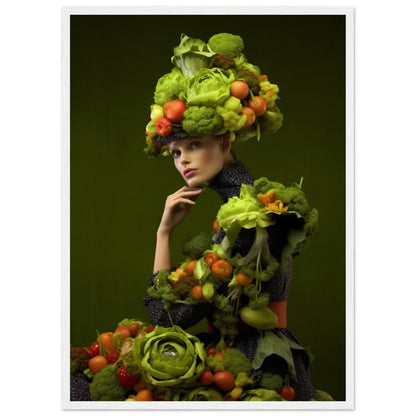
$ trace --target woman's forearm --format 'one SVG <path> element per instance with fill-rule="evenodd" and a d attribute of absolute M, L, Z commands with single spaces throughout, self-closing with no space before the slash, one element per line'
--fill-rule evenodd
<path fill-rule="evenodd" d="M 169 232 L 163 231 L 159 229 L 157 235 L 156 245 L 154 262 L 153 273 L 163 269 L 168 270 L 171 268 L 170 240 L 171 235 Z"/>

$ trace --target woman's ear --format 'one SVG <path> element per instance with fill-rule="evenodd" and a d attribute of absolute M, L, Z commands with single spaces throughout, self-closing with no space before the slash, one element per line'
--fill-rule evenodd
<path fill-rule="evenodd" d="M 225 151 L 230 151 L 232 146 L 231 141 L 228 135 L 224 135 L 223 137 L 222 144 L 222 150 Z"/>

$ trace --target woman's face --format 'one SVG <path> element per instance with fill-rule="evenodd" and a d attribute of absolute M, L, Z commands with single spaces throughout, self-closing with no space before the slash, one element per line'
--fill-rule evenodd
<path fill-rule="evenodd" d="M 184 179 L 188 186 L 193 187 L 199 186 L 208 182 L 218 174 L 225 166 L 230 154 L 230 148 L 223 149 L 223 141 L 209 136 L 200 138 L 186 138 L 173 142 L 168 145 L 171 154 L 174 160 L 175 166 Z"/>

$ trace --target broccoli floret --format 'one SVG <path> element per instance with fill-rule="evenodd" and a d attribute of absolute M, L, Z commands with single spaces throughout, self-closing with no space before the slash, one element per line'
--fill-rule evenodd
<path fill-rule="evenodd" d="M 224 102 L 223 106 L 217 106 L 216 109 L 223 119 L 224 123 L 223 129 L 219 133 L 224 133 L 227 131 L 234 131 L 239 130 L 244 127 L 247 119 L 246 115 L 240 115 L 242 108 L 241 102 L 238 98 L 231 96 Z"/>
<path fill-rule="evenodd" d="M 190 237 L 184 242 L 183 247 L 183 254 L 193 259 L 197 259 L 203 256 L 203 253 L 207 250 L 211 248 L 212 241 L 211 237 L 208 233 L 202 232 Z"/>
<path fill-rule="evenodd" d="M 239 350 L 235 348 L 231 348 L 225 352 L 224 357 L 224 368 L 232 373 L 236 378 L 239 373 L 245 373 L 248 375 L 250 375 L 252 371 L 252 366 L 250 361 L 244 353 Z"/>
<path fill-rule="evenodd" d="M 155 278 L 155 286 L 150 286 L 147 290 L 147 294 L 153 298 L 157 299 L 161 299 L 167 308 L 171 303 L 175 303 L 178 299 L 178 296 L 174 292 L 171 284 L 169 278 L 170 272 L 166 270 L 160 270 Z"/>
<path fill-rule="evenodd" d="M 179 68 L 173 68 L 172 71 L 164 75 L 158 80 L 154 94 L 154 102 L 159 105 L 162 105 L 167 102 L 179 98 L 183 100 L 186 98 L 186 93 L 188 86 L 188 81 L 183 75 Z"/>
<path fill-rule="evenodd" d="M 267 293 L 260 293 L 256 298 L 250 299 L 249 303 L 249 307 L 254 310 L 262 308 L 266 306 L 269 302 L 269 294 Z"/>
<path fill-rule="evenodd" d="M 114 365 L 108 365 L 105 367 L 95 375 L 90 386 L 91 401 L 121 401 L 125 400 L 128 389 L 121 385 L 116 375 L 118 367 Z"/>
<path fill-rule="evenodd" d="M 224 122 L 221 116 L 215 109 L 211 107 L 201 106 L 191 106 L 184 112 L 184 116 L 182 124 L 184 130 L 191 136 L 197 137 L 201 137 L 209 135 L 214 133 L 223 127 Z"/>
<path fill-rule="evenodd" d="M 243 40 L 240 36 L 227 33 L 219 33 L 214 35 L 209 39 L 208 44 L 211 50 L 221 55 L 224 55 L 232 57 L 239 56 L 243 52 L 244 48 L 244 44 Z"/>
<path fill-rule="evenodd" d="M 88 367 L 89 356 L 85 347 L 71 347 L 70 352 L 70 370 L 71 374 L 75 373 L 77 371 L 82 371 Z"/>
<path fill-rule="evenodd" d="M 283 121 L 283 116 L 282 114 L 277 106 L 273 106 L 271 109 L 266 111 L 259 119 L 260 126 L 262 133 L 271 135 L 277 132 L 281 128 Z"/>
<path fill-rule="evenodd" d="M 275 373 L 267 372 L 263 372 L 259 383 L 260 387 L 267 389 L 278 391 L 282 388 L 284 379 L 279 374 Z"/>
<path fill-rule="evenodd" d="M 305 195 L 302 189 L 298 184 L 294 184 L 290 187 L 286 187 L 282 184 L 277 182 L 273 182 L 264 177 L 257 179 L 254 183 L 255 188 L 261 193 L 266 193 L 268 190 L 273 188 L 275 191 L 277 199 L 282 200 L 284 204 L 289 206 L 289 211 L 297 211 L 300 215 L 305 216 L 309 213 L 310 207 Z"/>

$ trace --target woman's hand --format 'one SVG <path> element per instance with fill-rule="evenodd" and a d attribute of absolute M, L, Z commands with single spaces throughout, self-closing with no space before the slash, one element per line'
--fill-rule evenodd
<path fill-rule="evenodd" d="M 157 234 L 156 246 L 154 264 L 154 273 L 162 269 L 169 270 L 171 267 L 170 240 L 171 235 L 175 227 L 183 220 L 198 197 L 206 189 L 202 188 L 191 188 L 186 185 L 173 194 L 168 196 L 166 200 L 165 206 L 160 225 Z"/>
<path fill-rule="evenodd" d="M 195 203 L 196 199 L 202 194 L 205 189 L 201 187 L 195 188 L 185 186 L 167 197 L 164 210 L 158 232 L 169 235 L 173 232 L 174 228 L 183 220 L 188 213 L 190 209 Z"/>

